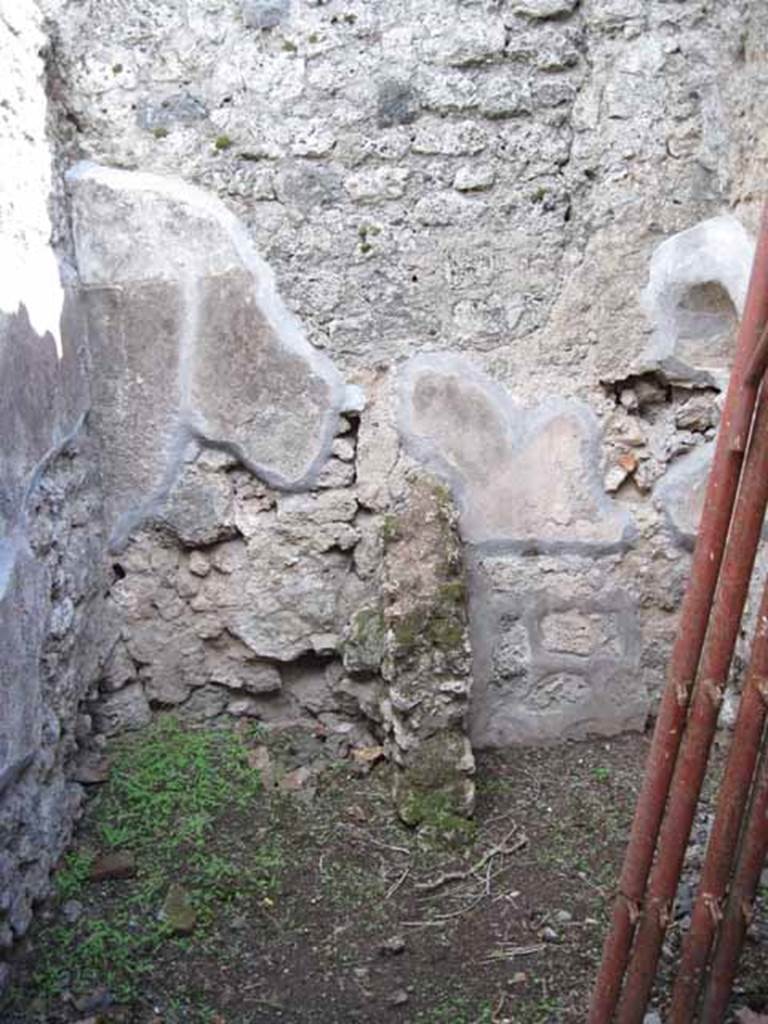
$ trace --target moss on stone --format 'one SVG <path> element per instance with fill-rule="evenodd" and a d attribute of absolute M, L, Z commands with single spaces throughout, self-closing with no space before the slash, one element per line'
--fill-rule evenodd
<path fill-rule="evenodd" d="M 429 620 L 428 635 L 432 646 L 439 648 L 443 652 L 448 653 L 464 649 L 465 641 L 465 625 L 463 621 L 455 616 L 448 618 L 436 616 Z"/>
<path fill-rule="evenodd" d="M 378 670 L 384 657 L 386 630 L 383 613 L 380 606 L 360 608 L 351 618 L 346 638 L 340 643 L 345 665 L 352 672 L 358 671 L 369 672 Z"/>
<path fill-rule="evenodd" d="M 470 842 L 474 837 L 475 827 L 473 822 L 460 814 L 457 809 L 459 802 L 455 793 L 450 789 L 431 790 L 409 789 L 397 804 L 399 816 L 404 823 L 413 827 L 426 827 L 441 833 L 443 837 L 453 841 Z"/>
<path fill-rule="evenodd" d="M 383 517 L 381 528 L 381 534 L 382 540 L 385 546 L 393 543 L 401 537 L 401 528 L 399 520 L 397 516 L 390 513 Z"/>
<path fill-rule="evenodd" d="M 446 604 L 464 606 L 466 599 L 466 586 L 463 577 L 448 580 L 440 585 L 439 591 L 440 597 Z"/>

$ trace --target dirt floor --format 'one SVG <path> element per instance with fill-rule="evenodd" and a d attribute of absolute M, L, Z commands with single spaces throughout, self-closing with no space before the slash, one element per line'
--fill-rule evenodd
<path fill-rule="evenodd" d="M 640 736 L 484 757 L 479 763 L 477 819 L 468 825 L 437 809 L 431 823 L 414 832 L 392 818 L 387 764 L 331 763 L 317 778 L 296 765 L 306 757 L 306 740 L 289 733 L 268 737 L 255 728 L 235 736 L 190 734 L 169 722 L 142 739 L 111 753 L 111 780 L 94 788 L 76 843 L 58 871 L 55 894 L 16 959 L 16 984 L 0 1013 L 2 1024 L 62 1024 L 75 1021 L 153 1024 L 363 1024 L 581 1024 L 642 770 L 647 740 Z M 764 898 L 733 1004 L 762 1011 L 768 1003 L 768 921 Z M 665 948 L 666 963 L 671 965 L 685 919 L 684 906 Z M 130 876 L 92 880 L 101 873 Z"/>

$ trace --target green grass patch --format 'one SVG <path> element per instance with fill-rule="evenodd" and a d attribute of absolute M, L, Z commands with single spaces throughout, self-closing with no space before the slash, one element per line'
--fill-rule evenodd
<path fill-rule="evenodd" d="M 264 798 L 259 772 L 248 764 L 248 739 L 228 730 L 198 730 L 185 727 L 171 716 L 160 719 L 139 735 L 121 740 L 113 747 L 111 777 L 91 803 L 88 832 L 83 839 L 89 850 L 130 850 L 137 859 L 136 878 L 88 885 L 93 854 L 73 850 L 64 859 L 54 879 L 59 903 L 77 896 L 84 902 L 84 914 L 71 925 L 57 925 L 40 933 L 38 969 L 33 981 L 37 993 L 45 1000 L 66 989 L 78 994 L 106 984 L 115 999 L 131 1001 L 142 978 L 151 972 L 160 947 L 171 942 L 180 948 L 206 940 L 208 929 L 234 902 L 245 909 L 277 892 L 283 860 L 276 832 L 269 827 L 256 834 L 240 825 Z M 196 913 L 195 932 L 188 938 L 174 938 L 158 915 L 171 882 L 182 885 Z"/>
<path fill-rule="evenodd" d="M 64 902 L 79 896 L 90 874 L 91 863 L 93 859 L 91 855 L 75 851 L 71 851 L 66 854 L 58 868 L 54 880 L 56 894 L 60 901 Z"/>
<path fill-rule="evenodd" d="M 414 1020 L 413 1024 L 493 1024 L 493 1010 L 490 1002 L 484 1000 L 480 1005 L 462 996 L 456 996 L 443 999 L 432 1008 L 418 1014 Z"/>

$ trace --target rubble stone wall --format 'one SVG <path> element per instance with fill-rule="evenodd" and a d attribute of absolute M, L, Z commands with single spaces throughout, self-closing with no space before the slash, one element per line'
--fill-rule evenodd
<path fill-rule="evenodd" d="M 473 761 L 463 733 L 478 747 L 559 740 L 641 727 L 664 677 L 738 317 L 743 305 L 766 166 L 765 80 L 768 13 L 758 0 L 390 0 L 84 0 L 40 0 L 40 18 L 2 4 L 3 51 L 15 55 L 18 90 L 0 110 L 3 129 L 37 154 L 14 187 L 37 197 L 36 220 L 3 218 L 2 241 L 48 253 L 54 237 L 64 284 L 62 321 L 31 301 L 59 293 L 22 284 L 1 310 L 0 632 L 10 713 L 0 749 L 8 837 L 0 911 L 7 934 L 19 934 L 75 812 L 79 790 L 64 778 L 82 737 L 136 728 L 169 707 L 197 722 L 254 717 L 269 727 L 308 723 L 335 756 L 356 745 L 382 744 L 397 766 L 402 807 L 413 819 L 429 764 L 464 813 L 471 807 Z M 50 836 L 37 835 L 30 808 L 44 798 L 52 805 Z M 22 876 L 25 894 L 11 919 L 9 894 Z"/>
<path fill-rule="evenodd" d="M 125 448 L 125 427 L 104 400 L 103 441 L 123 460 L 146 471 L 147 513 L 172 494 L 188 521 L 175 540 L 180 565 L 221 542 L 245 567 L 184 578 L 194 634 L 213 603 L 240 659 L 282 666 L 313 656 L 344 666 L 354 610 L 377 606 L 387 518 L 415 465 L 445 481 L 456 503 L 467 565 L 475 690 L 470 702 L 471 735 L 478 747 L 640 727 L 662 682 L 736 324 L 745 297 L 764 165 L 765 114 L 758 101 L 767 14 L 758 3 L 497 0 L 456 2 L 341 0 L 197 0 L 184 5 L 104 2 L 67 7 L 46 0 L 55 28 L 55 55 L 70 115 L 77 123 L 73 154 L 127 171 L 87 170 L 70 178 L 82 274 L 98 286 L 88 300 L 96 335 L 114 343 L 108 328 L 122 317 L 129 370 L 135 353 L 141 453 Z M 226 318 L 242 301 L 243 260 L 224 245 L 221 224 L 234 213 L 227 230 L 259 250 L 310 343 L 328 359 L 308 414 L 275 384 L 289 362 L 259 363 L 260 387 L 241 358 L 250 326 Z M 121 613 L 140 697 L 151 705 L 170 692 L 178 704 L 223 685 L 182 628 L 176 668 L 141 644 L 134 606 Z M 367 404 L 354 410 L 354 431 L 332 435 L 344 401 L 331 376 L 361 387 Z M 254 500 L 235 492 L 244 465 L 273 488 Z M 190 304 L 184 251 L 213 279 Z M 185 462 L 180 436 L 209 444 L 203 463 Z M 120 248 L 130 225 L 138 268 L 155 282 L 139 281 Z M 217 690 L 216 709 L 256 699 L 244 685 L 233 699 Z M 130 571 L 112 587 L 111 603 L 139 584 Z M 138 548 L 169 550 L 155 524 Z M 157 335 L 156 371 L 141 341 L 151 329 Z M 192 365 L 183 356 L 193 317 L 198 336 Z M 199 188 L 193 212 L 178 215 L 190 184 Z M 214 409 L 226 393 L 236 411 L 227 423 Z M 157 604 L 170 623 L 178 605 L 165 595 Z M 203 231 L 200 209 L 222 202 Z M 226 450 L 217 468 L 209 450 L 217 443 Z"/>

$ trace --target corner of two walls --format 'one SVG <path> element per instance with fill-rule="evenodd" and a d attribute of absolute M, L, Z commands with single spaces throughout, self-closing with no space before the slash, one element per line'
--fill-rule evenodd
<path fill-rule="evenodd" d="M 734 181 L 752 180 L 735 142 L 729 151 L 715 98 L 733 106 L 735 29 L 724 14 L 703 26 L 682 6 L 648 21 L 641 5 L 516 2 L 493 12 L 463 4 L 452 22 L 432 0 L 420 0 L 418 19 L 393 5 L 353 3 L 354 17 L 339 20 L 325 4 L 249 1 L 150 20 L 105 3 L 84 27 L 84 8 L 55 9 L 59 87 L 66 95 L 79 149 L 102 162 L 73 164 L 66 178 L 79 287 L 68 289 L 59 343 L 33 311 L 34 287 L 13 295 L 0 327 L 1 454 L 0 641 L 9 714 L 0 727 L 0 942 L 21 936 L 77 814 L 88 755 L 109 735 L 145 725 L 155 711 L 172 708 L 196 722 L 252 719 L 314 733 L 308 760 L 381 743 L 399 768 L 397 801 L 403 818 L 419 820 L 421 792 L 435 782 L 459 811 L 471 809 L 474 747 L 545 741 L 640 727 L 662 680 L 695 527 L 735 321 L 744 298 L 752 245 L 739 219 L 721 215 Z M 26 263 L 27 248 L 49 253 L 52 150 L 45 138 L 40 25 L 32 21 L 6 44 L 35 109 L 0 108 L 8 137 L 32 137 L 35 153 L 18 152 L 38 213 L 11 238 Z M 695 61 L 698 103 L 677 37 L 709 56 Z"/>
<path fill-rule="evenodd" d="M 4 69 L 0 93 L 0 135 L 3 151 L 3 190 L 0 199 L 2 281 L 0 285 L 0 951 L 7 949 L 28 929 L 34 904 L 46 891 L 50 871 L 64 849 L 81 806 L 82 790 L 71 778 L 71 767 L 92 725 L 80 705 L 99 676 L 103 655 L 101 558 L 104 546 L 98 454 L 86 424 L 89 394 L 77 297 L 61 285 L 58 261 L 51 242 L 60 212 L 55 191 L 56 154 L 47 134 L 46 72 L 42 56 L 46 41 L 36 6 L 4 4 L 0 21 L 0 46 Z M 7 970 L 0 961 L 0 987 Z"/>

